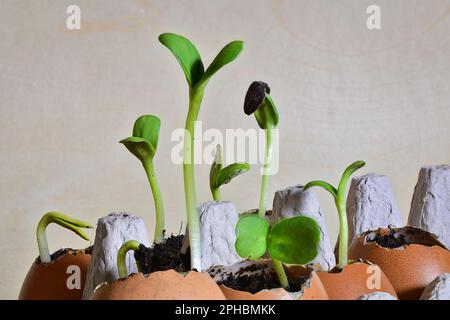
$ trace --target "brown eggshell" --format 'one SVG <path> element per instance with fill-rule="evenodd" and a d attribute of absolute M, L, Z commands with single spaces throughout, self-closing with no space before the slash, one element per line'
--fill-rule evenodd
<path fill-rule="evenodd" d="M 330 300 L 356 300 L 362 295 L 377 291 L 386 292 L 397 298 L 395 290 L 389 280 L 379 267 L 370 263 L 362 262 L 353 262 L 344 267 L 340 272 L 318 272 L 319 277 L 323 284 L 329 296 Z M 379 273 L 380 271 L 380 284 L 379 288 L 370 288 L 371 280 L 374 274 L 374 269 L 375 267 Z"/>
<path fill-rule="evenodd" d="M 407 239 L 410 244 L 398 248 L 392 249 L 382 247 L 374 241 L 369 241 L 369 238 L 374 236 L 374 232 L 379 233 L 385 233 L 391 231 L 388 229 L 381 229 L 374 231 L 370 231 L 365 233 L 353 241 L 349 249 L 349 257 L 353 259 L 359 258 L 368 260 L 379 265 L 390 280 L 401 300 L 408 299 L 418 299 L 426 286 L 437 277 L 443 273 L 450 273 L 450 253 L 443 245 L 438 242 L 432 234 L 417 228 L 409 227 L 393 229 Z M 413 237 L 411 233 L 417 233 L 417 237 Z"/>
<path fill-rule="evenodd" d="M 328 295 L 320 279 L 315 271 L 310 271 L 310 278 L 301 292 L 297 293 L 290 293 L 282 288 L 267 290 L 263 290 L 253 294 L 249 292 L 237 290 L 221 285 L 220 287 L 227 300 L 329 300 Z M 290 267 L 293 268 L 304 268 L 302 267 Z"/>
<path fill-rule="evenodd" d="M 93 300 L 224 300 L 225 298 L 221 290 L 208 274 L 192 271 L 184 275 L 172 270 L 155 272 L 145 277 L 142 273 L 132 274 L 128 278 L 117 280 L 110 284 L 105 283 L 96 288 L 91 298 Z"/>
<path fill-rule="evenodd" d="M 328 296 L 323 285 L 320 280 L 316 272 L 309 268 L 301 266 L 290 266 L 285 268 L 289 279 L 294 279 L 307 276 L 308 280 L 304 284 L 300 292 L 289 292 L 281 288 L 266 290 L 262 290 L 256 293 L 238 290 L 230 288 L 224 285 L 219 285 L 227 300 L 312 300 L 328 300 Z M 272 269 L 270 260 L 266 259 L 255 261 L 242 261 L 229 266 L 212 267 L 210 270 L 214 275 L 214 279 L 217 281 L 221 281 L 222 277 L 238 271 L 243 268 L 258 265 L 263 268 Z"/>
<path fill-rule="evenodd" d="M 329 300 L 329 296 L 323 284 L 318 275 L 315 271 L 311 271 L 311 277 L 310 281 L 307 286 L 303 289 L 303 293 L 300 298 L 300 300 Z"/>
<path fill-rule="evenodd" d="M 263 290 L 253 294 L 253 293 L 233 289 L 223 285 L 220 285 L 220 288 L 225 296 L 226 300 L 293 300 L 296 298 L 285 290 L 281 288 L 274 289 L 268 290 Z"/>
<path fill-rule="evenodd" d="M 70 250 L 50 263 L 46 264 L 38 262 L 33 263 L 23 283 L 19 296 L 19 300 L 81 300 L 87 272 L 91 258 L 91 254 L 83 252 L 84 250 Z M 68 266 L 77 265 L 80 269 L 80 288 L 69 289 L 67 285 L 67 280 L 72 274 L 70 271 L 68 274 Z"/>

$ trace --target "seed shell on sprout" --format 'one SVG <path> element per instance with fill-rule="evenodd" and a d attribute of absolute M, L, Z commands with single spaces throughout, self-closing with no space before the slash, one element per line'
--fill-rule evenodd
<path fill-rule="evenodd" d="M 250 115 L 254 113 L 260 106 L 263 102 L 266 94 L 270 94 L 270 87 L 265 83 L 261 81 L 254 81 L 249 87 L 246 94 L 244 104 L 244 110 L 245 114 Z"/>

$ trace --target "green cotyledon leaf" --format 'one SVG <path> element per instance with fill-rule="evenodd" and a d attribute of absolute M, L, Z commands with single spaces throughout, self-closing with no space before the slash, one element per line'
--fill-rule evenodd
<path fill-rule="evenodd" d="M 197 48 L 193 45 L 191 41 L 184 37 L 173 33 L 164 33 L 159 36 L 159 40 L 163 45 L 169 49 L 178 61 L 185 75 L 187 81 L 190 87 L 194 88 L 200 80 L 204 74 L 204 66 Z"/>
<path fill-rule="evenodd" d="M 225 167 L 221 169 L 218 175 L 217 180 L 217 186 L 219 187 L 230 182 L 231 180 L 237 176 L 250 170 L 250 166 L 249 164 L 244 162 L 245 163 L 235 163 Z"/>
<path fill-rule="evenodd" d="M 241 217 L 236 226 L 236 240 L 235 247 L 237 252 L 242 258 L 255 260 L 261 257 L 265 254 L 267 247 L 267 237 L 270 227 L 270 226 L 267 220 L 255 214 L 250 214 Z"/>
<path fill-rule="evenodd" d="M 233 41 L 229 43 L 221 50 L 213 61 L 204 73 L 197 85 L 201 85 L 208 81 L 213 75 L 223 67 L 236 59 L 243 50 L 243 41 Z"/>
<path fill-rule="evenodd" d="M 348 179 L 350 178 L 353 173 L 364 166 L 365 166 L 365 162 L 363 161 L 356 161 L 348 166 L 344 171 L 341 178 L 338 188 L 338 192 L 344 194 Z"/>
<path fill-rule="evenodd" d="M 220 144 L 216 146 L 216 151 L 214 160 L 211 166 L 210 173 L 210 189 L 213 190 L 219 188 L 219 185 L 217 184 L 218 178 L 219 173 L 222 168 L 222 149 Z"/>
<path fill-rule="evenodd" d="M 320 227 L 314 219 L 304 216 L 296 216 L 278 221 L 270 230 L 268 238 L 268 250 L 271 257 L 286 264 L 297 264 L 301 265 L 309 263 L 317 256 L 320 239 Z"/>
<path fill-rule="evenodd" d="M 129 151 L 142 161 L 152 160 L 155 155 L 158 143 L 159 134 L 160 128 L 160 119 L 153 115 L 145 115 L 138 118 L 135 123 L 133 129 L 133 135 L 127 138 L 120 141 L 120 143 L 124 144 Z"/>

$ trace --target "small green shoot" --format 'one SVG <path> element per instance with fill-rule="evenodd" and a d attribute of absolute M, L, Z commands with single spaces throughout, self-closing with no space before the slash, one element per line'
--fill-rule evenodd
<path fill-rule="evenodd" d="M 79 220 L 74 219 L 68 216 L 61 213 L 55 212 L 48 212 L 41 218 L 38 224 L 36 233 L 39 252 L 40 258 L 41 263 L 50 263 L 51 261 L 46 234 L 46 230 L 47 226 L 51 223 L 55 223 L 67 229 L 72 231 L 77 234 L 85 240 L 89 240 L 89 237 L 83 232 L 82 228 L 93 228 L 93 226 L 86 222 Z"/>
<path fill-rule="evenodd" d="M 235 177 L 250 170 L 250 165 L 247 163 L 234 163 L 223 168 L 222 165 L 222 155 L 221 146 L 217 144 L 215 158 L 211 166 L 210 175 L 210 187 L 213 197 L 215 201 L 221 201 L 221 196 L 220 187 L 225 184 L 229 183 Z"/>
<path fill-rule="evenodd" d="M 267 206 L 270 171 L 272 160 L 272 131 L 277 127 L 279 120 L 278 111 L 270 95 L 270 88 L 266 83 L 259 81 L 254 81 L 249 87 L 246 94 L 244 104 L 244 112 L 248 115 L 254 114 L 260 128 L 265 130 L 266 136 L 266 143 L 265 158 L 263 166 L 263 173 L 261 186 L 259 212 L 260 217 L 265 217 Z"/>
<path fill-rule="evenodd" d="M 154 242 L 158 243 L 162 242 L 164 230 L 165 220 L 164 207 L 161 192 L 156 177 L 153 163 L 153 159 L 155 155 L 158 144 L 159 133 L 160 129 L 160 119 L 153 115 L 143 115 L 136 120 L 133 129 L 132 136 L 120 141 L 127 149 L 141 161 L 147 176 L 152 192 L 154 200 L 156 215 Z"/>
<path fill-rule="evenodd" d="M 119 276 L 120 279 L 124 279 L 128 277 L 128 272 L 126 262 L 126 258 L 127 254 L 130 250 L 134 251 L 138 251 L 141 244 L 137 241 L 135 240 L 129 240 L 124 243 L 119 249 L 117 257 L 117 264 Z M 141 268 L 138 262 L 137 261 L 138 272 L 142 272 Z"/>
<path fill-rule="evenodd" d="M 309 263 L 317 256 L 320 239 L 320 229 L 317 223 L 314 219 L 303 216 L 296 216 L 280 220 L 276 224 L 271 227 L 266 219 L 256 214 L 247 214 L 240 217 L 236 229 L 236 240 L 235 247 L 238 254 L 243 258 L 254 260 L 261 258 L 267 251 L 272 259 L 273 265 L 281 285 L 284 289 L 289 289 L 289 283 L 282 263 L 303 265 Z"/>
<path fill-rule="evenodd" d="M 194 164 L 194 151 L 195 123 L 198 117 L 205 89 L 212 76 L 223 67 L 237 58 L 243 48 L 243 41 L 233 41 L 226 45 L 218 54 L 209 67 L 205 71 L 203 63 L 199 53 L 195 46 L 186 37 L 171 33 L 164 33 L 159 36 L 159 41 L 172 52 L 179 63 L 183 71 L 189 87 L 189 108 L 185 124 L 184 155 L 183 167 L 184 177 L 184 183 L 189 232 L 191 261 L 191 267 L 201 272 L 201 251 L 200 228 L 199 215 L 197 209 L 197 205 Z"/>
<path fill-rule="evenodd" d="M 342 175 L 342 176 L 337 189 L 326 181 L 312 181 L 305 185 L 304 190 L 308 189 L 315 186 L 321 187 L 329 192 L 334 198 L 338 213 L 340 225 L 339 236 L 339 248 L 338 265 L 341 269 L 348 264 L 348 227 L 346 207 L 346 189 L 348 180 L 353 173 L 365 165 L 365 161 L 356 161 L 347 167 Z"/>

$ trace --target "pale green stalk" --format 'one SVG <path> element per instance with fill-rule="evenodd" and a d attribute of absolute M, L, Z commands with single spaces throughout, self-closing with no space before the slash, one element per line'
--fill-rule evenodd
<path fill-rule="evenodd" d="M 271 165 L 272 161 L 272 127 L 268 126 L 266 130 L 266 143 L 265 158 L 263 168 L 263 173 L 261 187 L 260 198 L 260 202 L 258 215 L 263 218 L 265 218 L 267 208 L 267 204 Z M 272 258 L 273 267 L 276 273 L 279 280 L 280 284 L 283 288 L 288 289 L 289 287 L 289 283 L 283 266 L 281 262 Z"/>
<path fill-rule="evenodd" d="M 340 233 L 339 234 L 339 243 L 338 264 L 339 268 L 344 268 L 348 263 L 348 225 L 346 209 L 346 205 L 345 194 L 343 195 L 338 194 L 338 196 L 336 199 L 336 204 L 338 212 L 340 225 L 339 228 Z"/>
<path fill-rule="evenodd" d="M 217 189 L 213 189 L 212 192 L 213 197 L 214 201 L 218 201 L 217 202 L 221 201 L 221 193 L 219 188 L 215 188 Z"/>
<path fill-rule="evenodd" d="M 184 154 L 184 161 L 183 165 L 184 181 L 185 196 L 188 220 L 191 262 L 191 268 L 201 272 L 201 250 L 200 227 L 200 223 L 197 208 L 197 204 L 195 178 L 194 147 L 195 143 L 195 123 L 198 117 L 201 103 L 203 98 L 204 89 L 206 82 L 199 87 L 190 90 L 190 98 L 189 109 L 185 125 Z"/>
<path fill-rule="evenodd" d="M 279 280 L 281 287 L 287 290 L 289 289 L 289 284 L 287 276 L 284 269 L 283 264 L 279 261 L 272 258 L 272 263 L 275 271 Z"/>
<path fill-rule="evenodd" d="M 271 164 L 272 160 L 272 129 L 270 126 L 265 130 L 266 136 L 266 143 L 265 158 L 263 166 L 263 171 L 260 196 L 260 201 L 258 215 L 264 218 L 266 214 L 269 184 Z"/>

